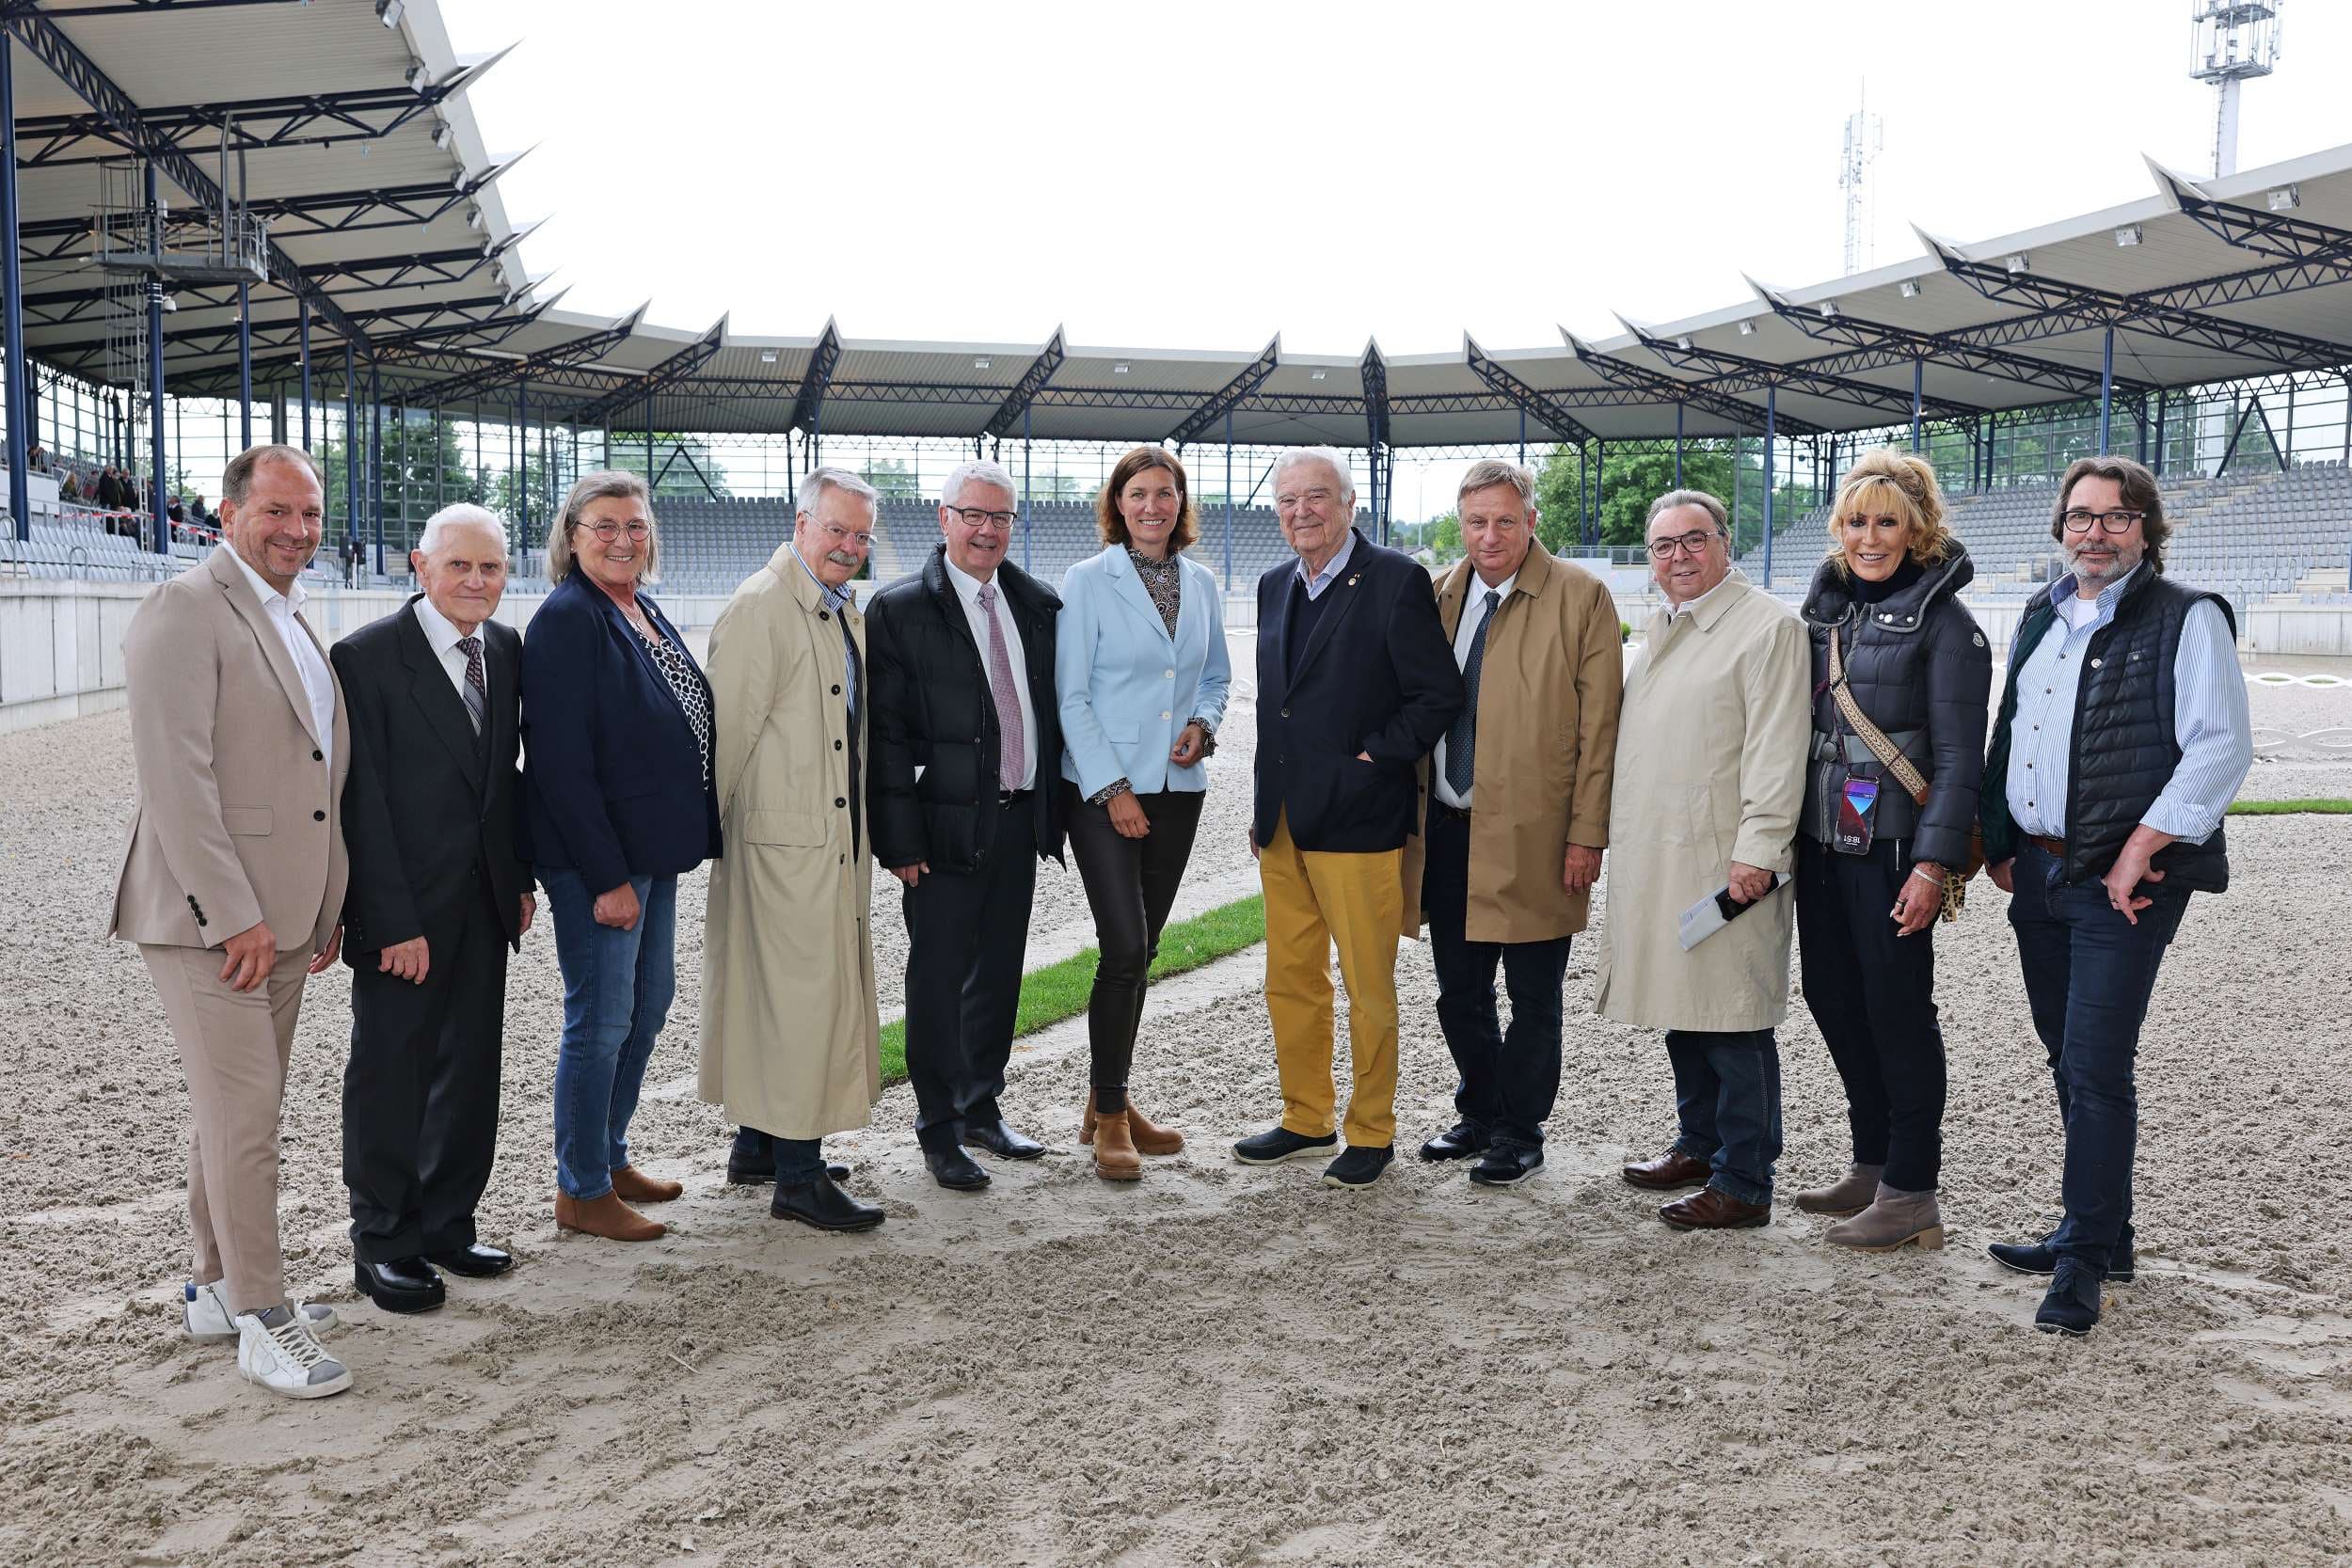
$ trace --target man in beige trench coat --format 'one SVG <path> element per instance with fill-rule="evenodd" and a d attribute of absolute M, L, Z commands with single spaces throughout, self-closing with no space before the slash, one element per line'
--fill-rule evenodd
<path fill-rule="evenodd" d="M 1650 506 L 1646 543 L 1666 607 L 1650 619 L 1643 653 L 1626 679 L 1609 833 L 1613 851 L 1596 1009 L 1617 1022 L 1662 1029 L 1676 1081 L 1679 1135 L 1665 1155 L 1624 1166 L 1625 1180 L 1654 1191 L 1706 1184 L 1659 1212 L 1677 1228 L 1735 1228 L 1767 1224 L 1781 1132 L 1780 1069 L 1772 1030 L 1786 1018 L 1793 899 L 1774 885 L 1790 871 L 1810 730 L 1808 639 L 1796 616 L 1731 568 L 1726 510 L 1712 495 L 1674 490 Z M 1726 888 L 1735 917 L 1686 952 L 1677 936 L 1681 912 Z"/>
<path fill-rule="evenodd" d="M 829 1230 L 864 1230 L 882 1224 L 884 1213 L 840 1190 L 846 1170 L 823 1163 L 820 1137 L 866 1125 L 880 1093 L 879 1030 L 869 928 L 870 868 L 862 775 L 866 741 L 864 620 L 846 586 L 868 557 L 880 497 L 863 479 L 841 468 L 817 468 L 800 485 L 794 537 L 737 591 L 713 626 L 707 665 L 714 701 L 716 779 L 725 854 L 712 863 L 706 933 L 699 1093 L 739 1125 L 730 1179 L 775 1180 L 771 1213 Z"/>

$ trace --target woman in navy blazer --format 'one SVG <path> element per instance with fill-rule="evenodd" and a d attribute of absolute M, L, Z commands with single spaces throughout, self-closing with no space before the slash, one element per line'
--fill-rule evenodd
<path fill-rule="evenodd" d="M 1138 1178 L 1141 1153 L 1172 1154 L 1183 1147 L 1182 1133 L 1153 1125 L 1131 1105 L 1126 1087 L 1152 958 L 1187 862 L 1207 788 L 1204 767 L 1225 707 L 1231 676 L 1218 585 L 1211 571 L 1181 555 L 1199 534 L 1182 462 L 1164 448 L 1145 445 L 1123 456 L 1097 498 L 1098 524 L 1107 548 L 1066 574 L 1057 631 L 1057 686 L 1063 736 L 1069 840 L 1097 924 L 1100 952 L 1089 1002 L 1090 1089 L 1081 1137 L 1094 1146 L 1097 1174 L 1114 1180 Z"/>
<path fill-rule="evenodd" d="M 529 624 L 522 657 L 525 829 L 529 852 L 547 893 L 566 996 L 554 1093 L 558 1227 L 625 1241 L 653 1240 L 665 1228 L 628 1206 L 679 1196 L 680 1184 L 645 1176 L 631 1165 L 626 1138 L 649 1056 L 675 993 L 674 932 L 676 878 L 722 851 L 712 768 L 713 721 L 709 688 L 679 634 L 640 585 L 654 576 L 660 546 L 644 482 L 626 472 L 588 473 L 573 486 L 546 549 L 552 590 Z"/>

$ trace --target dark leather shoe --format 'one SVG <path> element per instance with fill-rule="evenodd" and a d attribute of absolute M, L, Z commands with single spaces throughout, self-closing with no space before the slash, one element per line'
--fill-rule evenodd
<path fill-rule="evenodd" d="M 1046 1146 L 1014 1131 L 1002 1121 L 988 1124 L 965 1123 L 961 1141 L 967 1147 L 983 1148 L 1000 1157 L 1017 1160 L 1037 1159 L 1046 1153 Z"/>
<path fill-rule="evenodd" d="M 2077 1338 L 2086 1336 L 2101 1318 L 2102 1282 L 2095 1268 L 2072 1258 L 2059 1258 L 2053 1282 L 2035 1316 L 2035 1328 L 2045 1333 L 2059 1333 Z"/>
<path fill-rule="evenodd" d="M 2001 1266 L 2022 1274 L 2045 1276 L 2055 1275 L 2059 1259 L 2050 1244 L 2056 1231 L 2031 1243 L 1990 1243 L 1986 1250 Z M 2105 1279 L 2119 1284 L 2133 1283 L 2136 1272 L 2135 1242 L 2130 1227 L 2126 1227 L 2122 1237 L 2109 1255 Z"/>
<path fill-rule="evenodd" d="M 989 1172 L 959 1148 L 937 1148 L 927 1147 L 923 1149 L 926 1164 L 936 1182 L 943 1187 L 959 1191 L 971 1191 L 985 1188 L 992 1180 Z"/>
<path fill-rule="evenodd" d="M 829 1178 L 818 1178 L 808 1181 L 779 1183 L 771 1199 L 771 1212 L 774 1217 L 796 1220 L 822 1230 L 840 1232 L 860 1231 L 879 1227 L 886 1217 L 883 1209 L 861 1203 L 846 1194 Z"/>
<path fill-rule="evenodd" d="M 1541 1148 L 1500 1142 L 1491 1146 L 1468 1174 L 1470 1183 L 1486 1186 L 1510 1186 L 1525 1180 L 1542 1167 L 1544 1159 Z"/>
<path fill-rule="evenodd" d="M 1746 1228 L 1768 1225 L 1771 1214 L 1769 1204 L 1758 1206 L 1740 1200 L 1717 1188 L 1708 1185 L 1697 1193 L 1661 1207 L 1659 1216 L 1669 1226 L 1680 1230 Z"/>
<path fill-rule="evenodd" d="M 489 1277 L 504 1273 L 512 1266 L 514 1259 L 506 1251 L 476 1243 L 461 1248 L 437 1251 L 426 1254 L 427 1260 L 439 1269 L 467 1277 Z"/>
<path fill-rule="evenodd" d="M 1626 1181 L 1638 1187 L 1661 1191 L 1706 1183 L 1712 1175 L 1711 1162 L 1696 1158 L 1677 1148 L 1672 1148 L 1655 1160 L 1623 1164 L 1621 1174 Z"/>
<path fill-rule="evenodd" d="M 398 1313 L 416 1313 L 436 1309 L 445 1303 L 446 1288 L 441 1278 L 422 1257 L 414 1257 L 379 1262 L 356 1260 L 355 1281 L 359 1291 L 384 1310 Z"/>
<path fill-rule="evenodd" d="M 1441 1162 L 1473 1157 L 1486 1151 L 1491 1141 L 1485 1132 L 1467 1121 L 1462 1121 L 1447 1132 L 1422 1144 L 1418 1150 L 1419 1158 L 1426 1162 Z"/>
<path fill-rule="evenodd" d="M 1329 1133 L 1314 1139 L 1295 1132 L 1279 1125 L 1238 1141 L 1232 1149 L 1235 1160 L 1243 1164 L 1263 1164 L 1277 1163 L 1295 1157 L 1331 1153 L 1338 1146 L 1337 1133 Z"/>

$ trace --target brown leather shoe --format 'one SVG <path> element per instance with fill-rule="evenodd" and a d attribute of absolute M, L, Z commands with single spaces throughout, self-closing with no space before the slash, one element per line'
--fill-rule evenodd
<path fill-rule="evenodd" d="M 1101 1115 L 1094 1124 L 1093 1157 L 1096 1174 L 1105 1180 L 1117 1181 L 1138 1180 L 1142 1171 L 1142 1163 L 1133 1139 L 1129 1119 L 1125 1114 Z"/>
<path fill-rule="evenodd" d="M 1621 1175 L 1626 1181 L 1638 1187 L 1661 1191 L 1707 1183 L 1712 1173 L 1711 1162 L 1691 1156 L 1678 1148 L 1672 1148 L 1654 1160 L 1623 1164 Z"/>
<path fill-rule="evenodd" d="M 616 1190 L 592 1200 L 577 1199 L 559 1191 L 555 1202 L 555 1218 L 559 1228 L 622 1242 L 647 1242 L 661 1237 L 667 1227 L 636 1212 L 623 1200 Z"/>
<path fill-rule="evenodd" d="M 650 1203 L 675 1200 L 682 1196 L 683 1187 L 681 1182 L 650 1178 L 630 1165 L 617 1168 L 612 1172 L 614 1193 L 627 1203 Z"/>
<path fill-rule="evenodd" d="M 1659 1215 L 1668 1226 L 1683 1230 L 1759 1227 L 1770 1223 L 1770 1204 L 1759 1206 L 1743 1202 L 1709 1185 L 1697 1193 L 1661 1207 Z"/>
<path fill-rule="evenodd" d="M 1171 1128 L 1164 1128 L 1151 1122 L 1135 1108 L 1131 1100 L 1127 1110 L 1124 1114 L 1133 1146 L 1139 1154 L 1153 1156 L 1168 1156 L 1180 1152 L 1184 1147 L 1184 1135 Z M 1091 1145 L 1094 1141 L 1098 1118 L 1090 1093 L 1082 1117 L 1081 1145 Z"/>

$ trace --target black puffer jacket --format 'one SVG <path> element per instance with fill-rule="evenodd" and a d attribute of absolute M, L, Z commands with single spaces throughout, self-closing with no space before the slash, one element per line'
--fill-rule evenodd
<path fill-rule="evenodd" d="M 1875 838 L 1915 840 L 1908 858 L 1957 868 L 1964 865 L 1978 810 L 1988 715 L 1991 659 L 1987 639 L 1956 593 L 1973 578 L 1973 566 L 1957 542 L 1947 561 L 1928 565 L 1919 580 L 1873 606 L 1855 601 L 1851 578 L 1833 562 L 1822 562 L 1801 612 L 1811 635 L 1815 697 L 1803 828 L 1819 842 L 1829 843 L 1849 759 L 1882 783 L 1875 815 Z M 1830 631 L 1838 630 L 1847 682 L 1864 714 L 1898 746 L 1931 785 L 1930 800 L 1922 809 L 1847 727 L 1828 689 Z"/>
<path fill-rule="evenodd" d="M 970 872 L 989 855 L 997 830 L 1000 732 L 986 670 L 961 605 L 946 578 L 943 548 L 936 547 L 920 571 L 882 588 L 866 607 L 871 766 L 867 778 L 870 832 L 876 859 L 887 868 L 925 863 L 937 872 Z M 1064 833 L 1059 769 L 1062 746 L 1056 689 L 1056 624 L 1061 602 L 1050 589 L 1007 562 L 999 565 L 994 578 L 1019 635 L 1037 729 L 1035 786 L 1031 800 L 1040 856 L 1060 859 Z"/>

